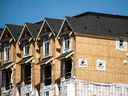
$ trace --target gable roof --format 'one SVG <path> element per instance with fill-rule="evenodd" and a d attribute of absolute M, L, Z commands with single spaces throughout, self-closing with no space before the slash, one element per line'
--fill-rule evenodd
<path fill-rule="evenodd" d="M 43 22 L 44 21 L 39 21 L 41 22 L 31 23 L 26 23 L 27 26 L 33 37 L 33 38 L 37 38 L 36 37 L 40 29 Z"/>
<path fill-rule="evenodd" d="M 70 17 L 65 17 L 67 22 L 70 24 L 73 31 L 74 32 L 82 34 L 88 34 L 92 35 L 105 36 L 126 36 L 127 38 L 128 34 L 128 26 L 127 28 L 128 22 L 128 16 L 113 15 L 109 14 L 100 13 L 92 12 L 85 12 L 87 13 L 82 13 L 82 14 Z"/>
<path fill-rule="evenodd" d="M 8 27 L 12 34 L 16 41 L 17 40 L 18 40 L 19 37 L 23 27 L 22 25 L 9 24 L 6 24 L 7 28 Z"/>
<path fill-rule="evenodd" d="M 53 32 L 57 35 L 57 33 L 58 33 L 63 21 L 62 19 L 49 18 L 46 17 L 45 19 L 51 28 Z"/>

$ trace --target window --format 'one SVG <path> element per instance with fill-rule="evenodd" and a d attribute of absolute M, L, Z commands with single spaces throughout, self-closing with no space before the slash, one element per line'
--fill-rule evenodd
<path fill-rule="evenodd" d="M 2 83 L 3 85 L 6 89 L 7 90 L 11 88 L 11 77 L 12 71 L 10 67 L 9 69 L 5 70 L 2 71 Z"/>
<path fill-rule="evenodd" d="M 63 37 L 63 46 L 62 44 L 63 53 L 68 52 L 66 51 L 70 51 L 70 38 L 69 37 L 65 37 L 64 39 Z"/>
<path fill-rule="evenodd" d="M 42 81 L 43 81 L 45 86 L 50 85 L 52 82 L 52 67 L 50 63 L 49 64 L 43 65 L 42 66 Z"/>
<path fill-rule="evenodd" d="M 96 62 L 96 69 L 101 71 L 105 71 L 106 69 L 106 62 L 103 60 L 98 59 Z"/>
<path fill-rule="evenodd" d="M 6 46 L 5 48 L 4 46 L 4 61 L 6 62 L 10 60 L 10 46 Z"/>
<path fill-rule="evenodd" d="M 30 83 L 31 81 L 31 64 L 29 63 L 27 64 L 25 64 L 22 66 L 23 70 L 22 68 L 23 73 L 22 76 L 23 74 L 23 79 L 25 82 L 26 83 Z"/>
<path fill-rule="evenodd" d="M 79 67 L 87 67 L 88 66 L 88 62 L 87 59 L 81 58 L 79 60 Z"/>
<path fill-rule="evenodd" d="M 47 40 L 43 42 L 43 49 L 44 57 L 46 57 L 50 55 L 50 40 Z"/>
<path fill-rule="evenodd" d="M 29 45 L 25 45 L 23 48 L 23 55 L 24 57 L 29 56 Z"/>
<path fill-rule="evenodd" d="M 127 48 L 127 42 L 122 38 L 120 38 L 120 39 L 116 41 L 116 48 L 120 50 L 126 50 Z"/>
<path fill-rule="evenodd" d="M 63 78 L 64 76 L 66 80 L 67 79 L 71 78 L 72 64 L 72 59 L 70 58 L 66 59 L 65 59 L 61 61 L 61 75 Z"/>

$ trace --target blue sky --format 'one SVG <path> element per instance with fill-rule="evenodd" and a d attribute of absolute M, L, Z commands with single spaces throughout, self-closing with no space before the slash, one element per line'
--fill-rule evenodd
<path fill-rule="evenodd" d="M 61 18 L 62 18 L 65 16 L 70 16 L 82 13 L 83 12 L 91 11 L 95 12 L 99 12 L 106 13 L 124 15 L 128 15 L 128 0 L 0 0 L 0 27 L 3 27 L 5 23 L 6 24 L 10 23 L 15 24 L 22 24 L 26 22 L 35 22 L 41 20 L 41 16 L 44 17 Z"/>

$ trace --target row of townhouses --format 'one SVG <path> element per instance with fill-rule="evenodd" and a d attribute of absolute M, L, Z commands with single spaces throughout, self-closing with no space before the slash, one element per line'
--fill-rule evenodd
<path fill-rule="evenodd" d="M 31 23 L 26 23 L 22 25 L 6 24 L 4 28 L 0 30 L 0 92 L 1 96 L 128 96 L 128 16 L 124 16 L 107 14 L 91 12 L 87 12 L 74 16 L 66 16 L 63 20 L 59 19 L 49 18 L 45 18 L 39 22 Z"/>

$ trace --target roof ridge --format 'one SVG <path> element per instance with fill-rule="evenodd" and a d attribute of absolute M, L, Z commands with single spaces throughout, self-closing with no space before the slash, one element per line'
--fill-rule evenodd
<path fill-rule="evenodd" d="M 22 26 L 24 25 L 16 24 L 5 24 L 7 27 L 8 25 L 15 26 Z"/>
<path fill-rule="evenodd" d="M 57 20 L 61 20 L 62 21 L 64 19 L 56 18 L 44 17 L 44 19 L 48 20 L 46 19 Z"/>
<path fill-rule="evenodd" d="M 121 18 L 128 19 L 128 16 L 116 14 L 107 13 L 97 12 L 93 12 L 89 11 L 87 12 L 81 13 L 77 15 L 71 17 L 77 17 L 75 18 L 87 15 L 97 15 L 102 16 L 112 17 L 116 18 L 114 17 Z M 69 15 L 69 17 L 70 17 L 70 16 Z"/>

